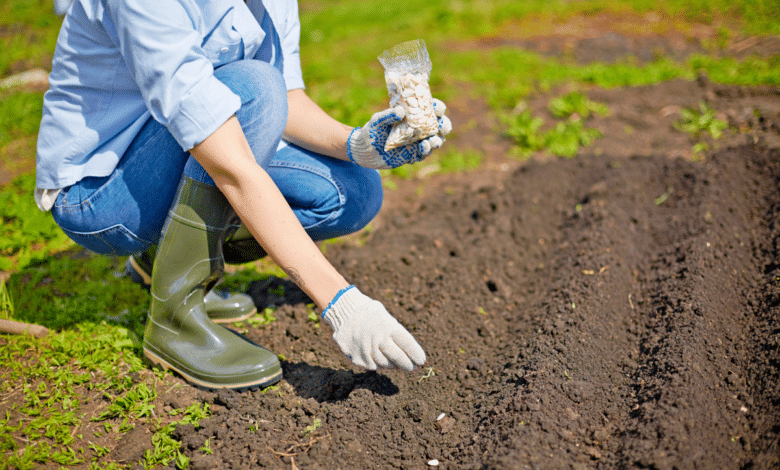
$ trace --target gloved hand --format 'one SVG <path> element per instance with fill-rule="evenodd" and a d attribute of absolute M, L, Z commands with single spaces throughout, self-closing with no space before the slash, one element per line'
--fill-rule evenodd
<path fill-rule="evenodd" d="M 407 371 L 413 370 L 415 366 L 424 364 L 426 360 L 425 352 L 408 331 L 395 319 L 387 311 L 381 303 L 364 295 L 353 285 L 340 292 L 323 312 L 322 316 L 334 331 L 333 337 L 344 353 L 357 365 L 372 370 L 382 367 L 398 367 Z"/>
<path fill-rule="evenodd" d="M 445 140 L 445 136 L 451 132 L 452 128 L 451 121 L 444 114 L 446 106 L 443 102 L 437 99 L 433 99 L 434 112 L 439 120 L 439 132 L 435 135 L 418 142 L 413 143 L 387 151 L 384 150 L 387 138 L 393 125 L 405 118 L 405 111 L 403 107 L 399 106 L 374 114 L 365 126 L 356 128 L 351 132 L 347 142 L 349 159 L 359 165 L 367 168 L 384 169 L 394 168 L 409 163 L 414 163 L 424 160 L 433 150 L 442 146 Z"/>

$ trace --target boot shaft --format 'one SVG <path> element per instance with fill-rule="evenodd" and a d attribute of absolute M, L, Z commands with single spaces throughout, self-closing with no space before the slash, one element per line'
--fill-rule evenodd
<path fill-rule="evenodd" d="M 189 381 L 205 387 L 218 388 L 237 388 L 257 385 L 264 386 L 278 381 L 282 374 L 280 363 L 274 354 L 248 342 L 227 329 L 212 322 L 207 315 L 203 299 L 206 292 L 221 279 L 224 269 L 222 245 L 226 236 L 234 227 L 235 213 L 227 200 L 217 188 L 183 177 L 162 232 L 152 272 L 152 305 L 144 336 L 144 353 L 152 362 L 176 371 Z"/>
<path fill-rule="evenodd" d="M 222 252 L 222 244 L 226 236 L 236 226 L 232 223 L 236 220 L 235 212 L 218 188 L 194 180 L 185 176 L 181 181 L 175 198 L 162 232 L 155 259 L 151 291 L 154 298 L 167 303 L 178 304 L 195 290 L 207 291 L 222 278 L 224 271 L 224 260 Z"/>

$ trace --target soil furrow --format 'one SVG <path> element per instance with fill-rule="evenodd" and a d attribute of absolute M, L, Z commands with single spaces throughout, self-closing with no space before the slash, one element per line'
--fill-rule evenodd
<path fill-rule="evenodd" d="M 746 405 L 748 395 L 744 382 L 748 354 L 752 313 L 745 300 L 755 291 L 759 266 L 753 256 L 753 244 L 764 239 L 758 228 L 764 220 L 754 217 L 765 203 L 760 190 L 773 184 L 756 173 L 755 148 L 743 147 L 715 154 L 706 164 L 692 165 L 685 177 L 696 186 L 683 197 L 672 198 L 665 209 L 676 217 L 687 220 L 685 227 L 676 228 L 670 241 L 652 262 L 641 282 L 647 290 L 641 310 L 646 330 L 641 340 L 641 356 L 633 377 L 638 398 L 624 432 L 625 440 L 621 450 L 622 466 L 666 468 L 740 468 L 746 459 L 742 443 L 752 440 Z M 737 172 L 735 166 L 754 167 L 747 171 Z M 731 175 L 747 174 L 744 180 Z M 711 452 L 720 448 L 727 452 Z"/>
<path fill-rule="evenodd" d="M 571 209 L 563 220 L 558 251 L 551 257 L 548 274 L 551 278 L 539 303 L 533 307 L 536 329 L 531 347 L 518 346 L 519 353 L 506 374 L 512 385 L 501 390 L 497 404 L 485 415 L 481 433 L 472 452 L 476 460 L 484 452 L 491 456 L 490 466 L 505 468 L 513 462 L 546 468 L 564 467 L 573 462 L 579 465 L 606 460 L 619 424 L 628 413 L 630 383 L 623 370 L 637 355 L 633 334 L 635 322 L 631 298 L 636 270 L 645 258 L 650 237 L 640 226 L 636 200 L 652 206 L 654 188 L 642 176 L 648 174 L 645 159 L 615 160 L 605 157 L 594 157 L 593 164 L 567 163 L 580 181 L 572 188 Z"/>
<path fill-rule="evenodd" d="M 753 255 L 753 246 L 765 241 L 764 218 L 765 193 L 777 185 L 761 171 L 768 163 L 753 146 L 724 151 L 705 162 L 665 161 L 661 159 L 630 159 L 617 164 L 623 167 L 613 178 L 608 160 L 594 159 L 593 168 L 583 170 L 586 180 L 600 173 L 577 207 L 578 212 L 564 222 L 561 246 L 550 266 L 552 278 L 532 320 L 538 329 L 531 346 L 515 343 L 519 353 L 505 375 L 510 383 L 496 392 L 496 404 L 482 413 L 478 433 L 462 458 L 487 461 L 488 467 L 507 468 L 517 463 L 540 468 L 575 466 L 677 468 L 736 468 L 749 461 L 748 449 L 755 448 L 757 438 L 747 404 L 753 401 L 744 379 L 753 349 L 750 342 L 754 319 L 746 299 L 756 296 L 756 279 L 761 267 Z M 765 425 L 763 449 L 778 443 Z"/>
<path fill-rule="evenodd" d="M 765 171 L 774 183 L 765 194 L 766 203 L 764 221 L 768 235 L 763 243 L 756 247 L 756 253 L 762 264 L 760 291 L 750 291 L 746 299 L 755 319 L 750 337 L 755 339 L 750 345 L 749 361 L 746 365 L 746 373 L 745 380 L 749 393 L 745 401 L 751 428 L 755 436 L 755 441 L 751 442 L 747 439 L 740 439 L 749 460 L 744 468 L 780 468 L 780 419 L 777 415 L 780 405 L 780 361 L 778 361 L 778 351 L 780 347 L 780 262 L 780 191 L 780 151 L 762 150 L 766 162 Z M 764 410 L 773 410 L 770 414 Z"/>

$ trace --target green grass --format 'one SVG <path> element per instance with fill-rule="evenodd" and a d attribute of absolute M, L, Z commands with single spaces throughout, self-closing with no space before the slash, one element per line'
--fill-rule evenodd
<path fill-rule="evenodd" d="M 99 421 L 121 417 L 120 410 L 106 414 L 98 409 L 91 417 L 83 410 L 92 397 L 108 394 L 118 399 L 109 408 L 117 406 L 127 408 L 127 413 L 136 413 L 135 419 L 144 417 L 148 410 L 137 396 L 139 386 L 149 389 L 144 382 L 134 386 L 131 374 L 148 370 L 136 353 L 138 343 L 131 331 L 104 323 L 84 322 L 42 339 L 26 336 L 0 337 L 0 357 L 3 380 L 0 393 L 5 398 L 16 397 L 6 410 L 4 419 L 0 419 L 0 435 L 4 436 L 0 445 L 0 468 L 36 468 L 41 464 L 75 464 L 91 460 L 93 451 L 88 451 L 88 439 L 78 432 L 92 420 Z M 117 425 L 115 435 L 120 436 L 122 431 L 121 420 L 112 419 Z M 11 432 L 28 442 L 25 446 L 10 437 Z"/>
<path fill-rule="evenodd" d="M 0 257 L 0 271 L 7 271 L 23 267 L 35 258 L 45 256 L 49 253 L 70 246 L 74 245 L 55 224 L 50 213 L 45 213 L 39 210 L 32 196 L 35 185 L 35 179 L 34 174 L 26 174 L 19 177 L 4 187 L 0 195 Z"/>
<path fill-rule="evenodd" d="M 780 69 L 777 58 L 749 58 L 741 61 L 703 56 L 693 57 L 684 64 L 662 59 L 642 66 L 632 63 L 578 65 L 544 57 L 512 47 L 456 52 L 449 47 L 455 36 L 467 41 L 496 33 L 503 25 L 529 15 L 545 15 L 561 19 L 580 13 L 633 11 L 641 14 L 651 11 L 659 11 L 671 16 L 716 25 L 723 36 L 730 37 L 732 30 L 721 25 L 726 19 L 744 34 L 777 34 L 780 30 L 780 12 L 776 1 L 696 2 L 604 1 L 565 2 L 500 0 L 494 1 L 426 2 L 419 0 L 404 3 L 348 0 L 336 2 L 319 2 L 309 7 L 303 2 L 301 53 L 307 86 L 312 97 L 335 117 L 356 126 L 362 124 L 387 101 L 381 66 L 375 58 L 384 50 L 400 42 L 415 38 L 426 39 L 433 64 L 431 84 L 434 95 L 446 100 L 461 92 L 463 83 L 471 84 L 473 95 L 486 97 L 494 108 L 510 108 L 533 91 L 546 91 L 558 84 L 572 81 L 606 87 L 646 85 L 677 78 L 693 79 L 700 70 L 706 71 L 715 82 L 753 85 L 780 83 Z"/>
<path fill-rule="evenodd" d="M 0 91 L 0 147 L 7 145 L 17 139 L 33 138 L 37 133 L 42 115 L 43 93 L 28 91 L 6 92 Z"/>
<path fill-rule="evenodd" d="M 164 466 L 175 460 L 183 466 L 186 459 L 179 451 L 180 444 L 170 437 L 176 424 L 195 422 L 209 413 L 197 402 L 186 410 L 173 410 L 168 417 L 154 407 L 158 384 L 166 373 L 151 370 L 142 359 L 141 347 L 144 324 L 150 300 L 148 292 L 121 275 L 125 259 L 87 254 L 77 249 L 70 249 L 32 262 L 12 273 L 8 281 L 0 283 L 0 304 L 2 317 L 43 325 L 51 329 L 51 333 L 42 339 L 22 335 L 16 336 L 0 335 L 0 401 L 9 403 L 0 419 L 0 468 L 38 469 L 43 464 L 74 465 L 90 464 L 90 468 L 127 468 L 127 466 L 100 462 L 109 447 L 113 448 L 123 435 L 138 424 L 154 428 L 153 447 L 142 460 L 148 469 Z M 246 322 L 256 328 L 273 322 L 273 311 L 267 309 Z M 246 270 L 227 275 L 227 285 L 241 285 L 248 281 Z M 96 399 L 105 401 L 105 406 L 94 409 L 86 406 Z M 25 446 L 11 438 L 12 434 L 29 442 Z"/>
<path fill-rule="evenodd" d="M 12 67 L 20 67 L 29 68 L 35 66 L 41 66 L 49 61 L 53 53 L 62 20 L 53 13 L 53 3 L 49 0 L 1 0 L 0 5 L 0 48 L 3 52 L 0 56 L 0 77 L 6 75 Z"/>

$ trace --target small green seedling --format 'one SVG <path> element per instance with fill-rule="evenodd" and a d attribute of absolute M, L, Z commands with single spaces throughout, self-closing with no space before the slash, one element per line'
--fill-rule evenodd
<path fill-rule="evenodd" d="M 304 437 L 307 437 L 313 433 L 322 426 L 322 422 L 319 418 L 315 418 L 312 424 L 306 427 L 302 432 Z"/>
<path fill-rule="evenodd" d="M 273 314 L 274 310 L 270 307 L 265 309 L 262 313 L 258 313 L 253 316 L 247 320 L 250 326 L 257 328 L 269 325 L 277 319 Z"/>
<path fill-rule="evenodd" d="M 540 150 L 544 147 L 544 135 L 539 131 L 544 123 L 544 119 L 533 116 L 530 110 L 526 110 L 516 115 L 500 115 L 500 120 L 507 126 L 506 135 L 514 141 L 515 147 L 515 151 L 524 157 L 528 157 L 533 153 Z"/>
<path fill-rule="evenodd" d="M 213 454 L 213 452 L 210 446 L 210 438 L 207 438 L 203 445 L 200 449 L 204 454 L 209 455 Z"/>
<path fill-rule="evenodd" d="M 308 316 L 308 321 L 310 321 L 314 324 L 314 328 L 316 329 L 320 328 L 320 319 L 318 315 L 312 310 L 310 310 Z"/>
<path fill-rule="evenodd" d="M 675 123 L 675 128 L 684 132 L 692 134 L 698 139 L 705 134 L 709 134 L 712 138 L 716 140 L 721 138 L 724 130 L 728 127 L 727 123 L 723 120 L 716 118 L 715 113 L 704 101 L 699 101 L 698 110 L 691 108 L 685 108 L 680 110 L 681 120 Z"/>
<path fill-rule="evenodd" d="M 555 117 L 562 118 L 568 118 L 576 115 L 583 120 L 588 118 L 595 113 L 603 116 L 609 114 L 609 108 L 605 105 L 601 103 L 593 102 L 584 95 L 575 91 L 560 97 L 554 98 L 548 103 L 548 108 Z"/>

